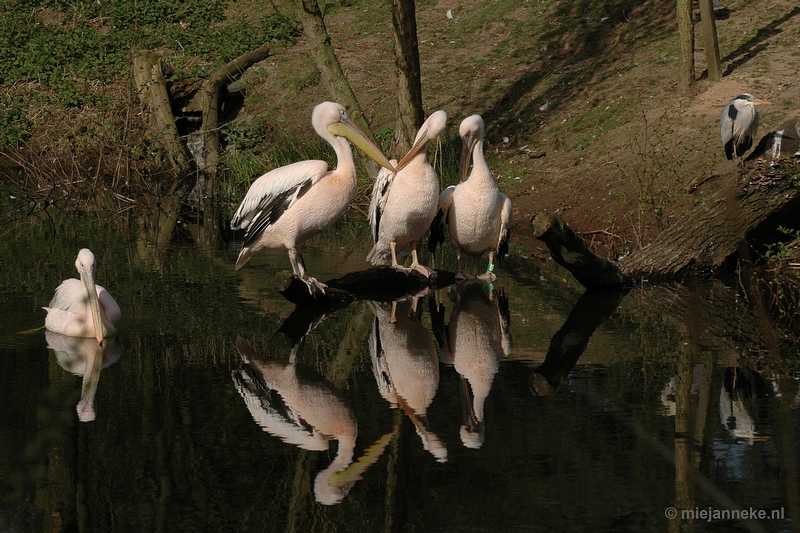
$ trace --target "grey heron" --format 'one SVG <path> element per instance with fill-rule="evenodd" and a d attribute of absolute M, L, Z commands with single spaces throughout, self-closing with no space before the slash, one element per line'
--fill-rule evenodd
<path fill-rule="evenodd" d="M 756 99 L 751 94 L 743 93 L 729 101 L 724 107 L 720 120 L 720 132 L 726 155 L 728 160 L 741 157 L 751 148 L 759 126 L 759 115 L 754 105 L 772 104 L 768 101 Z"/>

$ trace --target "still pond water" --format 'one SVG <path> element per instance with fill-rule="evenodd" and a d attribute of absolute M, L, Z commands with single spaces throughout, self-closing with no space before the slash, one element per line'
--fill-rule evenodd
<path fill-rule="evenodd" d="M 395 303 L 357 301 L 315 324 L 274 291 L 272 277 L 289 266 L 285 252 L 262 254 L 236 273 L 237 243 L 210 244 L 190 228 L 168 248 L 156 251 L 137 232 L 105 227 L 97 218 L 76 216 L 3 225 L 0 296 L 0 531 L 101 531 L 105 532 L 372 531 L 800 531 L 800 434 L 796 372 L 786 361 L 798 360 L 797 348 L 770 341 L 769 327 L 734 290 L 717 281 L 687 286 L 642 288 L 624 293 L 587 294 L 548 259 L 516 255 L 499 268 L 495 284 L 471 283 Z M 70 343 L 42 330 L 45 307 L 62 278 L 73 277 L 76 252 L 90 246 L 98 260 L 97 280 L 118 300 L 124 314 L 120 332 L 101 354 L 92 343 Z M 309 271 L 323 281 L 365 269 L 369 236 L 355 224 L 342 223 L 302 248 Z M 310 331 L 299 344 L 297 331 Z"/>

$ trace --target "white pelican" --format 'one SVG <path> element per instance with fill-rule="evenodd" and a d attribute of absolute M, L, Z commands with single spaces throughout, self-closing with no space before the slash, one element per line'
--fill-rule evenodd
<path fill-rule="evenodd" d="M 103 287 L 95 284 L 94 276 L 96 268 L 95 255 L 88 249 L 84 248 L 79 251 L 75 264 L 80 276 L 80 281 L 73 278 L 65 280 L 58 286 L 49 306 L 44 308 L 47 312 L 45 323 L 46 329 L 66 336 L 96 338 L 102 347 L 104 337 L 115 335 L 121 316 L 121 310 L 117 303 Z"/>
<path fill-rule="evenodd" d="M 240 371 L 233 371 L 232 378 L 251 415 L 263 430 L 288 443 L 309 451 L 326 451 L 330 440 L 335 439 L 338 443 L 337 454 L 329 466 L 317 474 L 314 484 L 315 499 L 322 504 L 332 505 L 340 502 L 367 468 L 376 461 L 390 441 L 393 434 L 386 435 L 354 462 L 353 457 L 357 434 L 357 424 L 353 410 L 340 391 L 312 368 L 295 360 L 303 344 L 302 340 L 294 346 L 288 360 L 274 360 L 256 352 L 248 341 L 238 337 L 236 344 L 245 367 Z"/>
<path fill-rule="evenodd" d="M 510 332 L 510 317 L 507 298 L 501 289 L 496 294 L 484 284 L 470 283 L 458 286 L 455 306 L 444 332 L 441 359 L 443 363 L 454 366 L 461 377 L 462 399 L 464 411 L 464 422 L 460 430 L 461 439 L 466 448 L 480 448 L 484 441 L 484 403 L 491 389 L 495 375 L 499 371 L 499 361 L 512 352 L 512 340 Z M 467 385 L 471 388 L 472 396 L 471 402 Z"/>
<path fill-rule="evenodd" d="M 369 217 L 375 244 L 366 259 L 375 265 L 391 264 L 393 268 L 406 271 L 417 270 L 428 278 L 434 271 L 419 264 L 416 245 L 430 227 L 436 213 L 439 191 L 439 181 L 435 171 L 427 159 L 427 147 L 429 142 L 437 138 L 446 127 L 446 112 L 439 110 L 430 115 L 419 130 L 412 148 L 397 164 L 397 173 L 381 170 L 376 178 L 369 210 Z M 397 255 L 408 248 L 411 252 L 412 262 L 408 270 L 398 264 Z"/>
<path fill-rule="evenodd" d="M 417 315 L 415 298 L 391 303 L 367 301 L 375 316 L 370 339 L 370 352 L 375 376 L 379 391 L 392 407 L 399 407 L 409 417 L 422 441 L 423 448 L 431 453 L 438 462 L 447 462 L 447 449 L 443 442 L 430 429 L 427 417 L 427 410 L 436 395 L 439 383 L 439 367 L 435 343 Z"/>
<path fill-rule="evenodd" d="M 296 249 L 298 245 L 332 225 L 347 209 L 356 191 L 356 171 L 349 140 L 382 166 L 393 169 L 386 157 L 349 119 L 344 107 L 337 103 L 325 102 L 315 106 L 312 115 L 312 124 L 317 134 L 334 148 L 337 159 L 336 169 L 330 171 L 325 161 L 314 160 L 302 161 L 272 170 L 254 181 L 231 221 L 231 229 L 247 229 L 242 248 L 236 263 L 237 270 L 243 266 L 253 254 L 265 248 L 287 248 L 294 274 L 307 283 L 312 292 L 324 291 L 325 286 L 307 275 L 303 262 Z"/>
<path fill-rule="evenodd" d="M 459 172 L 459 184 L 445 189 L 439 197 L 439 211 L 433 226 L 430 244 L 431 253 L 435 251 L 436 244 L 444 240 L 442 224 L 447 224 L 451 238 L 457 254 L 459 279 L 470 277 L 463 273 L 461 262 L 462 253 L 478 256 L 488 253 L 489 262 L 486 273 L 480 277 L 492 281 L 496 278 L 493 273 L 495 257 L 501 258 L 507 254 L 512 211 L 511 200 L 497 188 L 483 153 L 484 121 L 479 115 L 472 115 L 461 122 L 459 133 L 463 141 Z M 472 173 L 466 178 L 471 157 L 473 164 Z"/>
<path fill-rule="evenodd" d="M 720 132 L 727 159 L 731 160 L 743 156 L 752 145 L 759 126 L 759 115 L 754 105 L 772 104 L 768 101 L 756 99 L 750 94 L 744 93 L 730 100 L 724 107 L 720 119 Z"/>

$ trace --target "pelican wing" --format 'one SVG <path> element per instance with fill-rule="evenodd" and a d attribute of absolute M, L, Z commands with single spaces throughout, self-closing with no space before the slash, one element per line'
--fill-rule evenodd
<path fill-rule="evenodd" d="M 510 231 L 512 215 L 512 207 L 510 199 L 505 195 L 501 193 L 503 197 L 503 203 L 501 211 L 501 220 L 498 245 L 497 246 L 497 257 L 498 261 L 502 260 L 509 252 L 509 247 Z"/>
<path fill-rule="evenodd" d="M 447 230 L 446 227 L 450 209 L 452 205 L 452 196 L 456 186 L 449 186 L 440 194 L 439 203 L 439 208 L 431 226 L 430 231 L 428 245 L 430 253 L 434 254 L 437 246 L 444 243 Z"/>
<path fill-rule="evenodd" d="M 70 278 L 65 280 L 57 287 L 54 295 L 50 302 L 49 307 L 45 307 L 46 310 L 59 310 L 71 313 L 84 310 L 86 303 L 86 292 L 83 284 L 78 279 Z"/>
<path fill-rule="evenodd" d="M 372 230 L 373 242 L 378 242 L 380 219 L 382 214 L 387 200 L 390 188 L 396 174 L 390 170 L 385 168 L 381 168 L 376 177 L 372 193 L 368 214 L 369 222 Z M 393 166 L 398 163 L 394 160 L 390 160 Z"/>
<path fill-rule="evenodd" d="M 298 197 L 301 189 L 305 192 L 327 172 L 328 168 L 327 162 L 318 160 L 308 160 L 287 165 L 268 172 L 254 181 L 232 219 L 231 224 L 231 229 L 247 229 L 253 222 L 257 218 L 266 210 L 273 223 Z"/>

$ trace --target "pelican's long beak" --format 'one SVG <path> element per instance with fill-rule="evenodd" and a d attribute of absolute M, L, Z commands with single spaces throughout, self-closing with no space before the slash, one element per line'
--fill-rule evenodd
<path fill-rule="evenodd" d="M 393 172 L 397 172 L 388 159 L 376 145 L 353 123 L 348 119 L 343 119 L 336 123 L 328 126 L 328 131 L 333 135 L 346 138 L 356 146 L 364 153 L 383 167 Z"/>
<path fill-rule="evenodd" d="M 425 132 L 421 132 L 417 135 L 418 139 L 405 156 L 403 156 L 396 166 L 398 172 L 403 169 L 420 150 L 427 148 L 427 143 L 429 140 Z"/>
<path fill-rule="evenodd" d="M 473 150 L 477 142 L 478 138 L 477 136 L 470 134 L 463 138 L 461 156 L 459 166 L 459 183 L 463 183 L 467 178 L 469 171 L 469 167 Z"/>
<path fill-rule="evenodd" d="M 98 297 L 93 274 L 90 272 L 80 272 L 81 278 L 87 291 L 89 302 L 91 308 L 92 318 L 95 330 L 95 336 L 101 346 L 103 345 L 104 335 L 104 330 Z"/>

